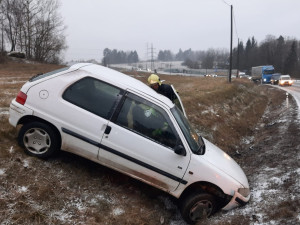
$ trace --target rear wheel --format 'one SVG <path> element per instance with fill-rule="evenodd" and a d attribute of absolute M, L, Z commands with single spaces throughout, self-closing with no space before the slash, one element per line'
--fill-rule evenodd
<path fill-rule="evenodd" d="M 29 122 L 31 123 L 24 124 L 21 128 L 19 133 L 18 138 L 19 145 L 23 147 L 25 152 L 30 155 L 39 157 L 40 158 L 46 158 L 52 155 L 58 150 L 60 149 L 60 140 L 58 135 L 56 131 L 50 126 L 44 123 L 38 122 Z"/>
<path fill-rule="evenodd" d="M 209 217 L 216 211 L 217 207 L 216 199 L 213 195 L 205 193 L 192 193 L 192 194 L 188 196 L 183 200 L 181 208 L 181 213 L 183 218 L 187 223 L 192 224 L 196 223 L 196 222 Z"/>

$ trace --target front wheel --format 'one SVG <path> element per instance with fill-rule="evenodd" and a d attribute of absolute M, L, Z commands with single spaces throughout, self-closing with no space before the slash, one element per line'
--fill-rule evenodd
<path fill-rule="evenodd" d="M 192 194 L 186 197 L 183 201 L 181 207 L 181 213 L 183 218 L 187 223 L 191 224 L 195 224 L 196 222 L 209 217 L 216 211 L 217 205 L 216 200 L 214 196 L 206 193 L 192 193 Z"/>
<path fill-rule="evenodd" d="M 20 146 L 24 148 L 25 153 L 34 156 L 41 158 L 46 158 L 54 154 L 58 150 L 60 149 L 60 140 L 58 135 L 54 129 L 50 126 L 44 123 L 38 122 L 29 122 L 31 123 L 24 124 L 21 128 L 18 137 L 18 141 Z"/>

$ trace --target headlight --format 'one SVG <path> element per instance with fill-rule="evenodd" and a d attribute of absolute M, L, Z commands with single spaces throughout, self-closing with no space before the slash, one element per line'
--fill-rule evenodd
<path fill-rule="evenodd" d="M 248 188 L 239 188 L 238 190 L 238 194 L 239 192 L 242 196 L 247 197 L 250 193 L 250 189 Z"/>
<path fill-rule="evenodd" d="M 266 81 L 266 79 L 263 80 Z"/>

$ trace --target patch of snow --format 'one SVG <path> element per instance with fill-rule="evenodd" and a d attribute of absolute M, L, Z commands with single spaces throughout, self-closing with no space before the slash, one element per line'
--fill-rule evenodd
<path fill-rule="evenodd" d="M 249 144 L 253 142 L 254 138 L 253 136 L 249 136 L 251 137 L 246 137 L 242 138 L 242 141 L 243 143 L 248 145 Z"/>
<path fill-rule="evenodd" d="M 217 125 L 214 125 L 212 128 L 213 131 L 216 131 L 217 129 Z"/>
<path fill-rule="evenodd" d="M 18 192 L 21 193 L 27 192 L 28 188 L 24 186 L 20 187 L 19 186 Z"/>
<path fill-rule="evenodd" d="M 276 184 L 283 184 L 283 179 L 278 177 L 273 177 L 269 180 L 272 181 Z"/>
<path fill-rule="evenodd" d="M 10 152 L 12 154 L 14 151 L 14 149 L 12 145 L 9 150 L 9 154 Z"/>
<path fill-rule="evenodd" d="M 77 198 L 76 198 L 70 202 L 69 205 L 76 207 L 79 211 L 84 211 L 86 209 L 86 205 L 85 207 L 81 199 Z"/>
<path fill-rule="evenodd" d="M 4 169 L 0 169 L 0 176 L 4 175 L 5 174 L 5 170 Z"/>
<path fill-rule="evenodd" d="M 97 201 L 98 203 L 97 199 L 94 198 L 90 200 L 89 203 L 89 204 L 93 205 L 97 205 Z"/>
<path fill-rule="evenodd" d="M 119 216 L 125 213 L 125 211 L 123 209 L 119 208 L 115 208 L 114 210 L 113 208 L 112 214 L 115 216 Z"/>
<path fill-rule="evenodd" d="M 9 115 L 9 108 L 5 107 L 1 108 L 0 109 L 0 115 Z"/>
<path fill-rule="evenodd" d="M 210 109 L 204 110 L 201 112 L 202 115 L 210 113 L 214 115 L 215 115 L 218 113 L 211 107 L 208 108 Z"/>
<path fill-rule="evenodd" d="M 23 162 L 23 167 L 28 168 L 29 166 L 29 161 L 25 159 Z"/>
<path fill-rule="evenodd" d="M 94 196 L 97 198 L 101 200 L 103 200 L 107 202 L 108 203 L 114 204 L 116 201 L 110 197 L 107 197 L 101 194 L 101 195 Z"/>
<path fill-rule="evenodd" d="M 12 81 L 1 81 L 0 84 L 15 84 L 24 83 L 28 81 L 26 80 L 22 80 L 18 81 L 14 80 Z"/>
<path fill-rule="evenodd" d="M 56 212 L 55 212 L 51 215 L 54 217 L 59 220 L 63 222 L 65 222 L 72 217 L 72 216 L 67 213 L 60 211 Z"/>
<path fill-rule="evenodd" d="M 12 77 L 8 75 L 3 76 L 5 77 L 0 77 L 0 80 L 15 79 L 24 78 L 22 76 L 20 77 Z"/>

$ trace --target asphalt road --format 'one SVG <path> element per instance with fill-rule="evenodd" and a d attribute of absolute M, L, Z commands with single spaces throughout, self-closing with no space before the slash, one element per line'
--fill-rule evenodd
<path fill-rule="evenodd" d="M 300 107 L 300 80 L 299 82 L 295 82 L 292 86 L 285 86 L 283 87 L 277 86 L 283 90 L 287 91 L 286 92 L 294 97 L 297 103 L 298 107 L 298 118 L 300 121 L 300 109 L 299 111 Z"/>

